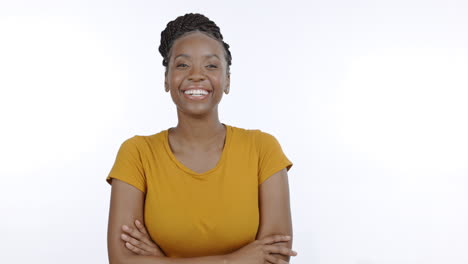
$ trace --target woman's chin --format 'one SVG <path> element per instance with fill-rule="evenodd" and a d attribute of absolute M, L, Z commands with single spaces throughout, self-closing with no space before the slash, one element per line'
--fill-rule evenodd
<path fill-rule="evenodd" d="M 187 115 L 197 117 L 201 117 L 208 116 L 214 112 L 214 109 L 205 107 L 199 107 L 195 106 L 193 107 L 189 107 L 185 108 L 184 107 L 182 111 Z"/>

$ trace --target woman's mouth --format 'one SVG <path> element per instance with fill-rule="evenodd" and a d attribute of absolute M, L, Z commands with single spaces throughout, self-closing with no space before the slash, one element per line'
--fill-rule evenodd
<path fill-rule="evenodd" d="M 193 100 L 198 101 L 206 99 L 210 94 L 210 91 L 208 91 L 204 89 L 191 89 L 183 91 L 184 97 L 190 100 Z"/>

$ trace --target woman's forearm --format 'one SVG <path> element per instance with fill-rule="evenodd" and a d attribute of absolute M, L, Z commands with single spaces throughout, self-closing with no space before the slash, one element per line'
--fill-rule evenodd
<path fill-rule="evenodd" d="M 174 258 L 164 257 L 144 256 L 135 255 L 131 256 L 126 256 L 125 258 L 114 263 L 111 262 L 110 264 L 229 264 L 227 260 L 227 255 L 208 256 L 189 258 Z"/>

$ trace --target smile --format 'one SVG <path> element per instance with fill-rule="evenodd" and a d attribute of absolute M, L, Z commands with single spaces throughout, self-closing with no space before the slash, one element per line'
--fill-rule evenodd
<path fill-rule="evenodd" d="M 188 90 L 184 92 L 183 93 L 185 98 L 190 99 L 188 100 L 200 101 L 206 99 L 209 95 L 211 93 L 205 90 L 197 89 L 191 89 L 193 90 Z"/>

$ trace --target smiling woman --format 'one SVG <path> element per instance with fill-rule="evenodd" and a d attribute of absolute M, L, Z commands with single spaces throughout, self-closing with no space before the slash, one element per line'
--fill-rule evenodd
<path fill-rule="evenodd" d="M 178 106 L 180 111 L 189 112 L 199 115 L 203 115 L 212 109 L 216 111 L 210 114 L 212 119 L 217 117 L 217 107 L 223 95 L 223 91 L 227 94 L 229 93 L 230 77 L 227 60 L 223 58 L 223 48 L 216 39 L 196 30 L 185 34 L 178 39 L 173 45 L 170 51 L 174 56 L 169 60 L 169 64 L 166 69 L 166 79 L 165 83 L 166 91 L 171 91 L 173 101 Z"/>
<path fill-rule="evenodd" d="M 121 144 L 114 165 L 106 179 L 112 186 L 108 233 L 108 250 L 110 263 L 216 263 L 243 264 L 284 263 L 297 253 L 292 250 L 292 225 L 289 201 L 288 172 L 292 165 L 274 136 L 258 129 L 244 129 L 221 123 L 218 117 L 218 106 L 224 94 L 229 94 L 231 54 L 216 24 L 203 15 L 189 13 L 170 22 L 161 34 L 160 50 L 166 68 L 164 86 L 177 107 L 178 125 L 148 136 L 137 135 L 126 140 Z"/>

